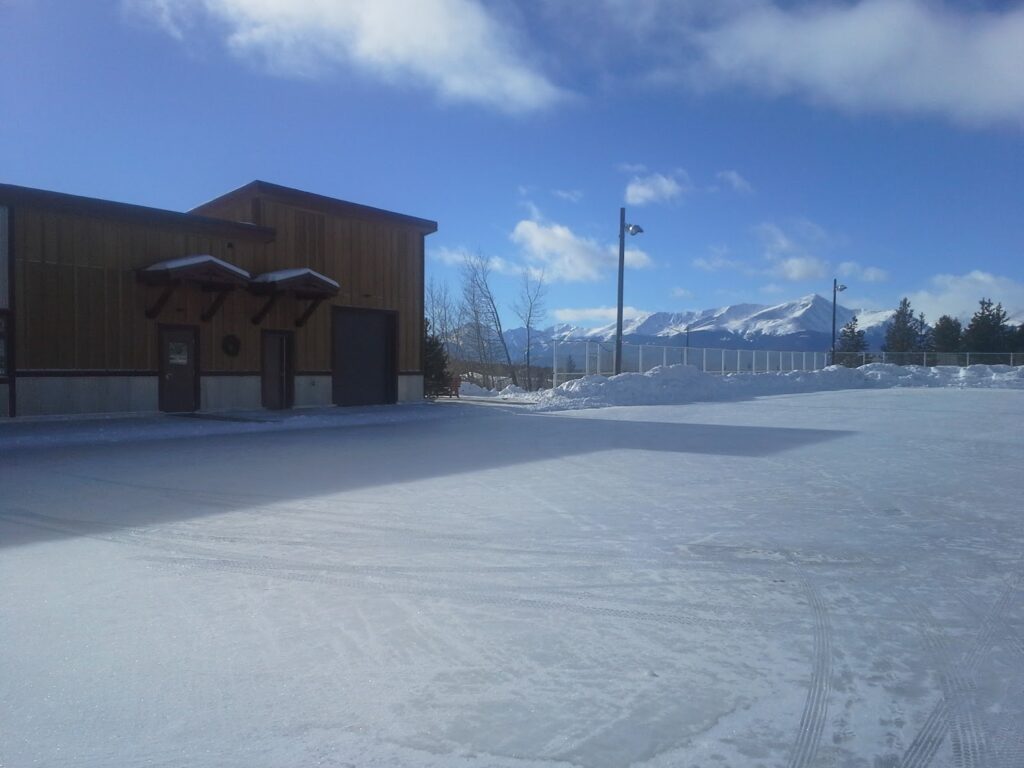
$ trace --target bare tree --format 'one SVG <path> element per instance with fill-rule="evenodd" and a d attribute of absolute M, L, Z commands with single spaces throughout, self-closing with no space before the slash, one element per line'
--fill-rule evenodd
<path fill-rule="evenodd" d="M 467 257 L 463 267 L 463 305 L 475 329 L 474 334 L 477 338 L 477 345 L 482 353 L 485 348 L 498 349 L 505 361 L 512 384 L 518 386 L 518 381 L 505 338 L 499 312 L 490 283 L 491 275 L 491 264 L 487 257 L 478 252 Z M 490 354 L 487 359 L 493 360 L 494 355 Z"/>
<path fill-rule="evenodd" d="M 447 283 L 437 283 L 432 276 L 426 288 L 425 305 L 425 312 L 433 333 L 442 341 L 448 354 L 452 355 L 457 345 L 457 336 L 458 308 L 450 293 Z"/>
<path fill-rule="evenodd" d="M 546 294 L 545 274 L 543 270 L 539 273 L 533 272 L 529 269 L 523 269 L 519 293 L 512 309 L 526 328 L 525 349 L 526 377 L 526 386 L 529 391 L 534 390 L 531 366 L 531 346 L 534 325 L 543 321 L 546 314 L 545 298 Z"/>
<path fill-rule="evenodd" d="M 479 373 L 482 378 L 478 383 L 484 387 L 492 388 L 491 371 L 493 364 L 493 346 L 491 342 L 491 336 L 484 318 L 483 304 L 477 283 L 468 275 L 468 269 L 463 268 L 462 296 L 458 309 L 458 325 L 459 347 L 461 356 L 467 364 L 473 364 L 475 372 Z"/>

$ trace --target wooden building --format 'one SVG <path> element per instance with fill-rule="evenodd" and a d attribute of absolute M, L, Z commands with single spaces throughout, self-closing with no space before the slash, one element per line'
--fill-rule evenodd
<path fill-rule="evenodd" d="M 0 184 L 0 416 L 72 413 L 215 410 L 241 408 L 376 404 L 421 399 L 423 392 L 422 368 L 424 237 L 437 229 L 435 222 L 256 181 L 184 213 Z"/>

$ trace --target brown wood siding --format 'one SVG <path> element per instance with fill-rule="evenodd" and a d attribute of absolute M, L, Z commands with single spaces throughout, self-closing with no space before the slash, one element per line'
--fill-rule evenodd
<path fill-rule="evenodd" d="M 278 234 L 275 242 L 265 246 L 265 260 L 257 271 L 268 271 L 292 267 L 309 267 L 339 282 L 341 288 L 338 296 L 317 310 L 301 333 L 295 335 L 298 370 L 330 370 L 330 311 L 325 309 L 328 304 L 398 311 L 398 340 L 399 370 L 420 371 L 423 302 L 422 295 L 423 252 L 421 235 L 411 228 L 383 222 L 341 218 L 319 211 L 303 209 L 265 197 L 260 199 L 261 225 L 275 229 Z M 271 317 L 282 308 L 276 307 Z"/>
<path fill-rule="evenodd" d="M 402 224 L 341 218 L 319 211 L 307 210 L 265 199 L 233 201 L 216 215 L 247 222 L 258 211 L 261 226 L 277 229 L 273 243 L 211 234 L 208 227 L 193 231 L 185 227 L 85 215 L 19 205 L 11 240 L 15 261 L 17 364 L 19 370 L 157 371 L 157 324 L 198 325 L 202 372 L 259 372 L 261 330 L 295 330 L 297 371 L 328 371 L 331 366 L 330 304 L 398 311 L 398 364 L 401 371 L 419 371 L 421 366 L 423 243 L 421 232 Z M 156 319 L 144 316 L 164 289 L 139 284 L 135 271 L 155 262 L 193 254 L 211 254 L 254 273 L 307 266 L 340 282 L 341 290 L 335 299 L 323 303 L 301 329 L 294 324 L 308 303 L 290 295 L 280 298 L 259 327 L 250 321 L 267 300 L 239 289 L 232 292 L 212 320 L 202 323 L 200 315 L 216 296 L 190 283 L 178 288 Z M 230 333 L 242 340 L 239 355 L 229 358 L 222 350 L 222 338 Z"/>

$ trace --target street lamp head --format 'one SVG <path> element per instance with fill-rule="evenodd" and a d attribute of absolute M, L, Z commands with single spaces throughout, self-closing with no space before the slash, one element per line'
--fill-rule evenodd
<path fill-rule="evenodd" d="M 645 231 L 639 225 L 633 224 L 627 224 L 625 230 L 630 235 L 636 235 L 641 234 Z"/>
<path fill-rule="evenodd" d="M 848 287 L 842 284 L 838 284 L 837 287 L 837 291 L 841 292 L 846 290 L 847 288 Z"/>

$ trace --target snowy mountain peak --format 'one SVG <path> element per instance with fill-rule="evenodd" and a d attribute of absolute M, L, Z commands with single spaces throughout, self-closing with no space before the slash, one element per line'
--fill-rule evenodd
<path fill-rule="evenodd" d="M 832 300 L 816 293 L 773 305 L 751 304 L 735 304 L 697 311 L 675 312 L 645 312 L 623 322 L 623 335 L 634 342 L 674 345 L 683 344 L 689 332 L 694 346 L 730 347 L 737 346 L 777 349 L 826 349 L 831 338 L 832 324 Z M 553 340 L 563 341 L 576 340 L 611 341 L 615 338 L 616 327 L 614 322 L 597 328 L 583 328 L 562 323 L 534 333 L 534 343 L 543 349 Z M 854 316 L 858 317 L 859 328 L 868 332 L 869 344 L 878 347 L 885 324 L 893 314 L 893 310 L 856 310 L 836 305 L 836 324 L 837 330 Z M 526 341 L 523 328 L 505 332 L 511 348 L 519 348 Z"/>

